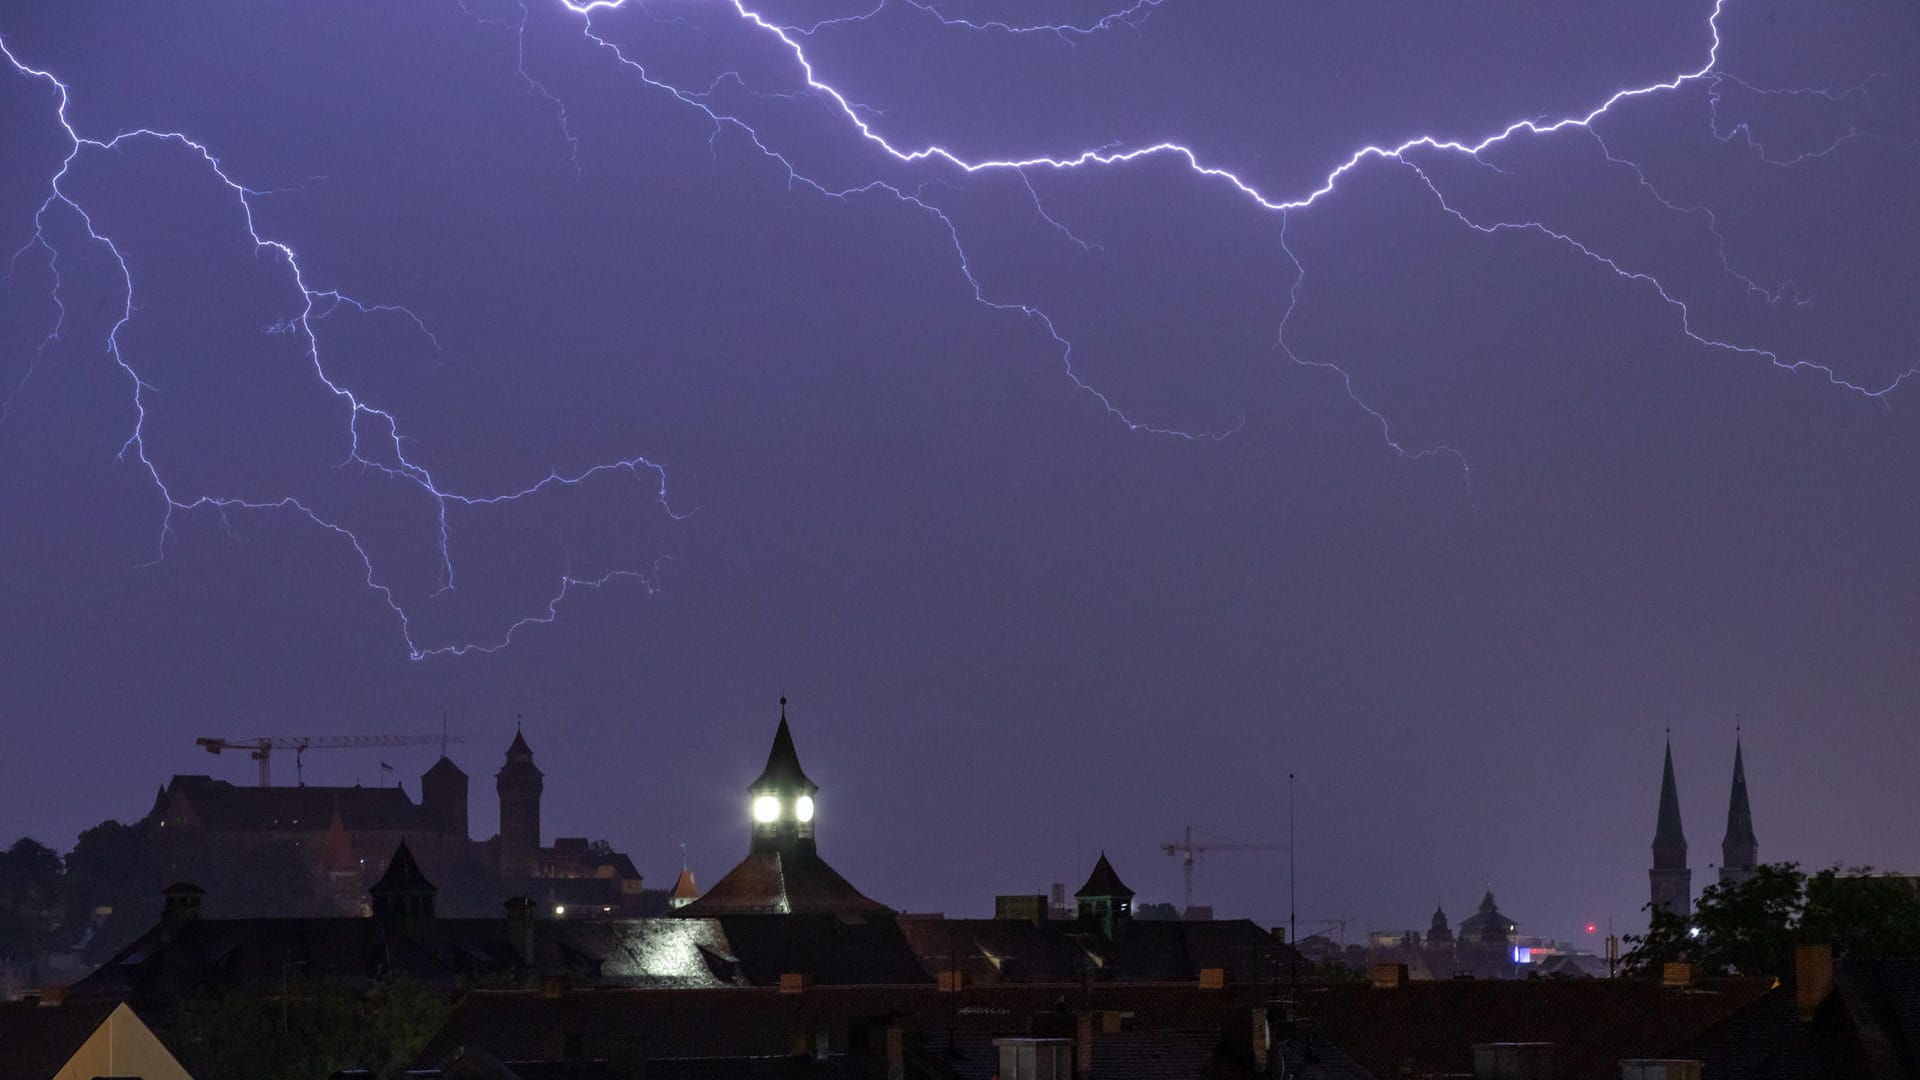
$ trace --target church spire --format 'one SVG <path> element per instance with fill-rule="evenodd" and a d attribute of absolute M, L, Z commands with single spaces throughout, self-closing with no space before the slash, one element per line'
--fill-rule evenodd
<path fill-rule="evenodd" d="M 1722 885 L 1738 884 L 1751 878 L 1757 863 L 1757 840 L 1754 834 L 1743 760 L 1743 750 L 1739 733 L 1736 728 L 1736 751 L 1726 830 L 1722 843 L 1722 862 L 1720 880 Z"/>
<path fill-rule="evenodd" d="M 1656 832 L 1652 846 L 1653 866 L 1650 870 L 1650 908 L 1686 917 L 1690 914 L 1691 900 L 1691 875 L 1687 865 L 1687 846 L 1682 829 L 1670 741 L 1666 747 Z"/>
<path fill-rule="evenodd" d="M 1653 845 L 1656 867 L 1667 869 L 1685 867 L 1687 846 L 1682 827 L 1670 741 L 1666 748 L 1656 830 Z"/>

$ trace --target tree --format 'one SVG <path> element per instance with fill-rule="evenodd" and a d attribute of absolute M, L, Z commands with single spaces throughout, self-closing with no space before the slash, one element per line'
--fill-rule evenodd
<path fill-rule="evenodd" d="M 200 1074 L 218 1079 L 272 1077 L 282 1080 L 325 1080 L 342 1069 L 365 1068 L 383 1080 L 399 1076 L 448 1018 L 453 1004 L 450 995 L 421 981 L 401 976 L 382 978 L 362 990 L 312 979 L 291 970 L 278 987 L 240 990 L 195 997 L 182 1003 L 171 1027 L 169 1040 Z"/>
<path fill-rule="evenodd" d="M 1626 937 L 1635 946 L 1624 959 L 1628 975 L 1658 976 L 1664 962 L 1689 961 L 1700 975 L 1790 975 L 1795 943 L 1832 944 L 1837 956 L 1920 956 L 1920 897 L 1911 878 L 1872 873 L 1869 868 L 1823 870 L 1809 877 L 1790 862 L 1759 866 L 1749 880 L 1731 885 L 1712 884 L 1703 890 L 1690 920 L 1662 911 L 1653 911 L 1647 935 Z"/>
<path fill-rule="evenodd" d="M 141 827 L 108 820 L 80 833 L 73 851 L 67 856 L 63 903 L 66 934 L 77 941 L 82 928 L 88 926 L 99 909 L 112 909 L 88 943 L 87 953 L 99 958 L 117 951 L 153 925 L 160 912 L 161 901 L 157 871 L 152 866 L 146 834 Z"/>
<path fill-rule="evenodd" d="M 0 955 L 26 957 L 50 946 L 62 923 L 61 890 L 64 865 L 58 853 L 30 838 L 22 838 L 0 855 Z"/>

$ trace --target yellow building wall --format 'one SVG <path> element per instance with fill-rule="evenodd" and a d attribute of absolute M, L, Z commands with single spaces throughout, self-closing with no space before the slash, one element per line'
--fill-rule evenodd
<path fill-rule="evenodd" d="M 99 1076 L 137 1077 L 141 1080 L 194 1080 L 191 1076 L 129 1007 L 123 1003 L 117 1007 L 75 1054 L 55 1075 L 53 1080 L 91 1080 Z"/>

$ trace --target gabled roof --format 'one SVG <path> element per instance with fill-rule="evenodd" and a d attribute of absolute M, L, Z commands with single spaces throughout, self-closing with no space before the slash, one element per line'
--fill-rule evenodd
<path fill-rule="evenodd" d="M 1120 880 L 1102 850 L 1086 884 L 1075 892 L 1075 897 L 1107 897 L 1122 896 L 1130 898 L 1136 894 Z"/>
<path fill-rule="evenodd" d="M 1686 844 L 1682 828 L 1670 744 L 1666 748 L 1657 825 L 1653 845 L 1657 849 L 1666 848 L 1677 849 L 1684 853 Z"/>
<path fill-rule="evenodd" d="M 449 774 L 458 778 L 465 779 L 467 774 L 447 757 L 443 755 L 423 774 L 423 778 L 433 777 L 443 774 Z"/>
<path fill-rule="evenodd" d="M 1754 833 L 1744 770 L 1742 747 L 1736 740 L 1736 756 L 1731 791 L 1726 832 L 1722 842 L 1724 848 L 1757 848 L 1757 840 Z"/>
<path fill-rule="evenodd" d="M 749 787 L 750 791 L 767 789 L 817 791 L 819 787 L 807 777 L 800 765 L 787 721 L 784 715 L 784 698 L 782 714 L 765 768 L 762 773 Z"/>
<path fill-rule="evenodd" d="M 790 851 L 753 851 L 697 900 L 677 910 L 688 917 L 745 914 L 818 914 L 861 915 L 890 914 L 892 909 L 863 895 L 812 850 L 799 847 Z"/>

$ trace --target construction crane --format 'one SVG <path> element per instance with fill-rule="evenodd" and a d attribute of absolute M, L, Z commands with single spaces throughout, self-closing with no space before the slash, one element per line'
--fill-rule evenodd
<path fill-rule="evenodd" d="M 215 756 L 227 750 L 245 751 L 259 763 L 259 787 L 271 787 L 271 756 L 274 749 L 291 749 L 295 752 L 297 782 L 303 783 L 303 752 L 308 749 L 343 749 L 431 745 L 437 743 L 442 746 L 443 757 L 447 744 L 463 742 L 460 737 L 450 737 L 443 733 L 439 735 L 378 735 L 262 737 L 231 739 L 200 737 L 194 742 Z"/>
<path fill-rule="evenodd" d="M 1182 841 L 1160 845 L 1162 849 L 1169 856 L 1182 855 L 1184 905 L 1182 915 L 1193 908 L 1193 874 L 1196 855 L 1208 852 L 1243 851 L 1266 851 L 1285 850 L 1283 845 L 1259 843 L 1244 843 L 1225 841 L 1204 841 L 1196 843 L 1193 836 L 1194 831 L 1191 826 L 1185 826 Z"/>

